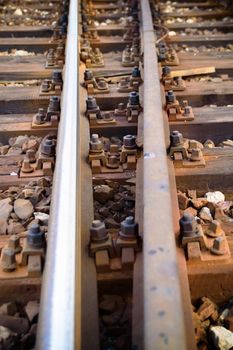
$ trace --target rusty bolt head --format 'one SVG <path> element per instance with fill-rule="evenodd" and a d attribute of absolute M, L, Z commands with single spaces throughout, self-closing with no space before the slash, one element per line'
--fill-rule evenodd
<path fill-rule="evenodd" d="M 46 113 L 44 109 L 45 108 L 40 108 L 39 107 L 38 112 L 35 116 L 35 118 L 34 122 L 37 124 L 42 124 L 46 121 L 47 117 Z"/>
<path fill-rule="evenodd" d="M 214 220 L 210 223 L 209 228 L 206 232 L 207 235 L 211 237 L 217 237 L 223 235 L 224 232 L 223 231 L 221 227 L 221 225 L 219 221 L 215 220 Z"/>
<path fill-rule="evenodd" d="M 134 67 L 132 71 L 132 74 L 131 74 L 133 78 L 141 78 L 141 73 L 139 68 L 138 67 Z"/>
<path fill-rule="evenodd" d="M 122 87 L 127 87 L 128 83 L 126 78 L 122 78 L 119 83 L 119 85 L 122 89 Z"/>
<path fill-rule="evenodd" d="M 48 105 L 48 110 L 51 112 L 59 112 L 60 110 L 60 98 L 57 96 L 51 96 L 50 98 L 49 107 Z"/>
<path fill-rule="evenodd" d="M 52 80 L 56 83 L 62 83 L 63 79 L 62 81 L 62 71 L 60 70 L 53 70 L 52 76 Z"/>
<path fill-rule="evenodd" d="M 16 268 L 16 263 L 15 254 L 14 250 L 8 247 L 4 247 L 2 250 L 1 259 L 1 266 L 3 270 L 3 271 L 8 272 L 14 271 Z"/>
<path fill-rule="evenodd" d="M 24 173 L 29 173 L 33 172 L 34 169 L 33 168 L 30 164 L 30 163 L 29 159 L 25 158 L 27 159 L 24 159 L 22 164 L 21 171 Z"/>
<path fill-rule="evenodd" d="M 41 153 L 47 156 L 51 157 L 55 155 L 55 151 L 56 147 L 54 142 L 52 141 L 54 140 L 48 139 L 44 139 L 43 141 L 42 139 L 41 148 Z"/>
<path fill-rule="evenodd" d="M 103 144 L 99 138 L 99 135 L 97 134 L 93 134 L 91 135 L 90 146 L 90 150 L 93 151 L 100 151 L 100 153 L 103 149 Z"/>
<path fill-rule="evenodd" d="M 35 150 L 31 149 L 30 149 L 26 151 L 26 156 L 30 163 L 34 163 L 36 160 L 36 154 Z"/>
<path fill-rule="evenodd" d="M 44 80 L 43 81 L 41 87 L 41 91 L 44 92 L 48 92 L 50 91 L 51 81 L 52 80 L 46 79 Z"/>
<path fill-rule="evenodd" d="M 106 231 L 105 223 L 100 221 L 101 220 L 93 220 L 92 224 L 90 228 L 90 233 L 91 241 L 93 242 L 100 243 L 106 241 L 108 238 L 107 229 Z"/>
<path fill-rule="evenodd" d="M 86 100 L 86 109 L 89 110 L 94 110 L 98 108 L 98 106 L 95 98 L 91 96 L 88 96 Z"/>
<path fill-rule="evenodd" d="M 20 241 L 19 236 L 14 234 L 15 235 L 11 235 L 9 240 L 8 243 L 8 248 L 12 249 L 13 250 L 15 254 L 17 254 L 21 252 L 22 248 L 20 244 Z"/>
<path fill-rule="evenodd" d="M 111 144 L 110 147 L 109 152 L 110 150 L 110 153 L 114 154 L 119 152 L 119 145 L 115 144 Z"/>
<path fill-rule="evenodd" d="M 166 102 L 169 103 L 174 103 L 176 99 L 174 92 L 171 90 L 167 92 L 166 97 Z"/>
<path fill-rule="evenodd" d="M 138 234 L 138 225 L 135 221 L 133 216 L 128 216 L 126 219 L 121 222 L 121 226 L 119 234 L 122 238 L 136 238 Z"/>
<path fill-rule="evenodd" d="M 203 155 L 201 149 L 195 148 L 194 147 L 191 151 L 191 156 L 190 160 L 193 161 L 199 161 L 203 159 Z"/>
<path fill-rule="evenodd" d="M 170 138 L 171 146 L 175 147 L 183 144 L 183 135 L 178 131 L 173 131 L 170 136 Z"/>
<path fill-rule="evenodd" d="M 107 82 L 103 79 L 102 79 L 98 81 L 98 88 L 102 89 L 106 89 L 107 87 Z"/>
<path fill-rule="evenodd" d="M 93 78 L 93 72 L 90 70 L 85 70 L 84 73 L 84 80 L 87 81 L 88 80 L 92 80 Z"/>
<path fill-rule="evenodd" d="M 44 247 L 45 245 L 45 233 L 40 230 L 40 226 L 37 224 L 33 224 L 28 231 L 27 238 L 27 242 L 30 247 L 39 249 Z"/>
<path fill-rule="evenodd" d="M 136 148 L 136 140 L 135 136 L 131 135 L 127 135 L 123 137 L 123 144 L 126 149 L 131 149 Z"/>
<path fill-rule="evenodd" d="M 216 255 L 223 255 L 227 252 L 226 245 L 226 241 L 225 237 L 221 236 L 220 236 L 216 238 L 215 237 L 213 244 L 213 245 L 210 249 L 211 252 Z"/>
<path fill-rule="evenodd" d="M 198 231 L 198 225 L 193 215 L 192 215 L 188 213 L 184 213 L 184 214 L 179 221 L 180 227 L 180 231 L 183 236 L 188 237 L 192 237 L 196 235 Z"/>

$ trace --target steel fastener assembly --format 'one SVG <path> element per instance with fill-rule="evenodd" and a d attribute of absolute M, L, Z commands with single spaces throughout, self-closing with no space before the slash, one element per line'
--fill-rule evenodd
<path fill-rule="evenodd" d="M 40 226 L 37 224 L 33 224 L 30 228 L 27 235 L 27 242 L 30 247 L 37 248 L 44 248 L 45 244 L 45 233 L 40 230 Z"/>

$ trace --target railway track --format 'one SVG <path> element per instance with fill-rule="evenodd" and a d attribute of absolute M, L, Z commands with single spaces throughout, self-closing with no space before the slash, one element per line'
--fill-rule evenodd
<path fill-rule="evenodd" d="M 80 64 L 79 68 L 80 92 L 81 156 L 86 160 L 81 166 L 81 181 L 84 185 L 81 197 L 81 221 L 84 251 L 81 259 L 84 263 L 82 284 L 83 288 L 82 300 L 84 313 L 82 321 L 83 333 L 96 332 L 94 337 L 85 337 L 83 348 L 120 349 L 136 348 L 141 349 L 206 349 L 221 348 L 224 336 L 217 337 L 218 332 L 227 332 L 222 326 L 230 329 L 230 311 L 224 320 L 220 316 L 232 296 L 231 279 L 232 260 L 231 253 L 232 215 L 232 76 L 232 9 L 229 4 L 209 1 L 186 2 L 140 1 L 119 2 L 94 1 L 80 3 Z"/>
<path fill-rule="evenodd" d="M 0 3 L 0 224 L 0 309 L 1 343 L 2 349 L 115 349 L 229 349 L 233 347 L 232 270 L 233 197 L 232 190 L 233 166 L 233 94 L 232 82 L 233 60 L 233 9 L 230 2 L 202 1 L 118 1 L 96 0 L 79 2 L 23 0 Z"/>

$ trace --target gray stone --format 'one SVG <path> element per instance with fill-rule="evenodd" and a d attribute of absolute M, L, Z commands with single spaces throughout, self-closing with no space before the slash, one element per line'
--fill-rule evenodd
<path fill-rule="evenodd" d="M 206 140 L 204 144 L 203 143 L 204 148 L 214 148 L 215 146 L 214 142 L 212 140 L 208 139 L 209 140 Z"/>
<path fill-rule="evenodd" d="M 106 227 L 107 228 L 119 228 L 120 226 L 120 224 L 116 222 L 113 218 L 108 218 L 104 220 Z"/>
<path fill-rule="evenodd" d="M 204 221 L 206 222 L 210 222 L 214 219 L 213 218 L 211 214 L 210 209 L 207 207 L 203 207 L 199 213 L 199 217 Z"/>
<path fill-rule="evenodd" d="M 2 155 L 6 155 L 7 154 L 10 147 L 9 145 L 3 145 L 5 146 L 1 146 L 0 149 L 0 154 Z"/>
<path fill-rule="evenodd" d="M 49 215 L 45 213 L 41 212 L 36 212 L 35 211 L 34 216 L 37 221 L 38 219 L 39 221 L 42 225 L 48 225 Z"/>
<path fill-rule="evenodd" d="M 222 192 L 218 191 L 214 191 L 216 192 L 207 192 L 205 195 L 206 199 L 207 197 L 208 202 L 216 203 L 220 202 L 225 201 L 225 196 Z"/>
<path fill-rule="evenodd" d="M 94 199 L 103 204 L 107 202 L 108 200 L 112 199 L 114 194 L 113 190 L 110 186 L 106 185 L 99 185 L 94 187 Z"/>
<path fill-rule="evenodd" d="M 7 227 L 7 231 L 9 235 L 18 234 L 25 231 L 25 229 L 23 225 L 19 222 L 14 222 L 12 219 Z"/>
<path fill-rule="evenodd" d="M 5 341 L 13 335 L 15 335 L 12 331 L 7 328 L 3 326 L 0 326 L 0 342 L 4 342 Z"/>
<path fill-rule="evenodd" d="M 28 136 L 26 135 L 23 136 L 21 135 L 17 137 L 13 145 L 13 147 L 18 147 L 22 148 L 23 144 L 29 140 Z"/>
<path fill-rule="evenodd" d="M 16 156 L 22 154 L 22 149 L 18 147 L 11 147 L 8 152 L 7 154 L 12 156 Z"/>
<path fill-rule="evenodd" d="M 17 216 L 21 219 L 27 219 L 33 214 L 33 210 L 34 210 L 33 206 L 29 200 L 21 199 L 17 199 L 14 203 L 14 210 Z"/>
<path fill-rule="evenodd" d="M 8 302 L 10 303 L 3 303 L 5 304 L 1 305 L 0 310 L 0 314 L 3 315 L 7 315 L 12 316 L 16 314 L 18 310 L 16 303 L 12 302 Z"/>
<path fill-rule="evenodd" d="M 1 200 L 0 201 L 0 219 L 4 219 L 6 220 L 8 219 L 13 208 L 14 207 L 10 204 L 11 202 L 11 198 L 6 198 Z"/>
<path fill-rule="evenodd" d="M 6 234 L 7 226 L 7 220 L 3 219 L 0 219 L 0 235 L 4 235 Z"/>
<path fill-rule="evenodd" d="M 33 322 L 38 315 L 39 313 L 39 309 L 40 305 L 38 301 L 34 300 L 33 301 L 29 301 L 26 306 L 25 309 L 25 311 L 30 322 Z"/>
<path fill-rule="evenodd" d="M 233 333 L 225 328 L 226 327 L 218 326 L 211 326 L 210 329 L 210 336 L 212 339 L 215 346 L 220 350 L 228 350 L 233 347 Z"/>

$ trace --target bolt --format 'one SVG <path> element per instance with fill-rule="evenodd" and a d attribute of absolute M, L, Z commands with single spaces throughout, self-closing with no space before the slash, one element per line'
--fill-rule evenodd
<path fill-rule="evenodd" d="M 10 272 L 15 270 L 16 268 L 16 264 L 15 253 L 13 249 L 6 247 L 2 249 L 1 262 L 1 266 L 4 272 Z"/>
<path fill-rule="evenodd" d="M 87 81 L 88 80 L 92 80 L 93 78 L 93 72 L 90 70 L 85 70 L 84 73 L 84 80 Z"/>
<path fill-rule="evenodd" d="M 131 74 L 133 78 L 141 78 L 141 73 L 139 68 L 138 67 L 134 67 Z"/>
<path fill-rule="evenodd" d="M 56 150 L 55 143 L 54 144 L 53 140 L 47 138 L 47 139 L 42 140 L 41 147 L 41 153 L 47 156 L 51 157 L 55 155 L 55 148 Z"/>
<path fill-rule="evenodd" d="M 210 224 L 209 228 L 206 232 L 207 235 L 211 237 L 217 237 L 223 235 L 223 230 L 222 230 L 220 222 L 216 220 L 213 220 Z"/>
<path fill-rule="evenodd" d="M 62 24 L 61 27 L 60 32 L 63 37 L 67 34 L 67 28 L 66 24 Z"/>
<path fill-rule="evenodd" d="M 30 163 L 29 159 L 24 159 L 22 164 L 21 171 L 24 173 L 29 173 L 33 172 L 34 169 L 33 168 L 30 164 Z"/>
<path fill-rule="evenodd" d="M 140 104 L 139 99 L 139 94 L 137 92 L 133 91 L 134 92 L 130 92 L 129 97 L 129 104 L 132 105 L 138 105 Z"/>
<path fill-rule="evenodd" d="M 119 166 L 119 157 L 118 157 L 115 155 L 110 155 L 108 158 L 108 162 L 107 166 L 110 168 L 118 168 Z"/>
<path fill-rule="evenodd" d="M 215 254 L 216 255 L 223 255 L 227 252 L 226 245 L 226 241 L 224 237 L 222 236 L 218 236 L 220 237 L 215 238 L 213 244 L 213 245 L 210 249 L 211 253 Z"/>
<path fill-rule="evenodd" d="M 183 144 L 183 135 L 178 131 L 173 131 L 170 136 L 170 138 L 171 146 L 175 147 Z"/>
<path fill-rule="evenodd" d="M 190 115 L 191 111 L 191 106 L 185 106 L 184 109 L 184 115 Z"/>
<path fill-rule="evenodd" d="M 51 80 L 47 79 L 46 79 L 44 80 L 43 81 L 41 87 L 41 91 L 44 92 L 49 92 L 50 90 Z"/>
<path fill-rule="evenodd" d="M 8 248 L 9 248 L 13 250 L 15 254 L 17 254 L 21 252 L 22 248 L 20 245 L 20 240 L 18 235 L 12 234 L 8 242 Z"/>
<path fill-rule="evenodd" d="M 192 215 L 188 213 L 184 213 L 180 220 L 179 221 L 180 227 L 180 231 L 183 236 L 188 237 L 194 237 L 198 232 L 198 225 L 193 215 Z"/>
<path fill-rule="evenodd" d="M 167 92 L 166 97 L 166 102 L 169 103 L 174 103 L 176 99 L 174 92 L 171 90 Z"/>
<path fill-rule="evenodd" d="M 104 120 L 109 121 L 113 120 L 113 117 L 111 113 L 109 112 L 105 112 L 103 118 L 104 116 Z"/>
<path fill-rule="evenodd" d="M 165 76 L 166 76 L 171 73 L 171 71 L 170 67 L 166 66 L 164 66 L 162 70 L 162 75 Z"/>
<path fill-rule="evenodd" d="M 128 216 L 126 219 L 121 222 L 121 226 L 119 234 L 123 239 L 129 239 L 136 238 L 138 234 L 138 225 L 135 221 L 133 216 Z"/>
<path fill-rule="evenodd" d="M 101 80 L 99 80 L 98 83 L 98 88 L 101 89 L 106 89 L 107 88 L 107 84 L 105 80 L 103 79 Z"/>
<path fill-rule="evenodd" d="M 8 247 L 4 247 L 2 250 L 1 259 L 1 266 L 4 272 L 10 272 L 15 270 L 16 268 L 16 263 L 15 254 L 14 250 Z"/>
<path fill-rule="evenodd" d="M 47 56 L 47 65 L 50 66 L 54 66 L 55 64 L 55 54 L 54 49 L 49 49 Z"/>
<path fill-rule="evenodd" d="M 30 247 L 41 249 L 39 248 L 44 248 L 45 244 L 45 233 L 40 230 L 40 226 L 37 224 L 33 224 L 28 231 L 27 238 L 27 242 Z"/>
<path fill-rule="evenodd" d="M 126 78 L 122 78 L 119 83 L 119 85 L 121 88 L 124 87 L 122 88 L 127 87 L 128 83 Z"/>
<path fill-rule="evenodd" d="M 65 48 L 63 44 L 59 44 L 56 49 L 56 58 L 58 59 L 62 59 L 64 56 L 64 52 Z"/>
<path fill-rule="evenodd" d="M 136 140 L 135 136 L 131 135 L 127 135 L 123 137 L 123 144 L 126 149 L 131 149 L 136 148 Z"/>
<path fill-rule="evenodd" d="M 201 149 L 197 148 L 193 148 L 191 151 L 191 156 L 190 160 L 193 161 L 199 161 L 203 159 L 203 155 Z"/>
<path fill-rule="evenodd" d="M 26 156 L 30 163 L 35 163 L 36 161 L 36 154 L 35 150 L 31 149 L 30 149 L 26 151 Z"/>
<path fill-rule="evenodd" d="M 87 110 L 94 110 L 98 108 L 98 106 L 95 98 L 91 96 L 88 96 L 86 100 L 86 106 Z"/>
<path fill-rule="evenodd" d="M 112 144 L 111 143 L 110 148 L 109 150 L 111 154 L 114 154 L 119 152 L 119 146 L 116 144 Z"/>
<path fill-rule="evenodd" d="M 90 228 L 90 234 L 91 240 L 92 242 L 101 243 L 107 240 L 108 238 L 107 229 L 106 231 L 105 223 L 100 221 L 101 220 L 93 220 L 92 224 Z"/>
<path fill-rule="evenodd" d="M 100 153 L 103 149 L 103 144 L 99 138 L 99 135 L 97 134 L 93 134 L 91 135 L 90 146 L 90 150 L 93 151 L 100 151 Z"/>
<path fill-rule="evenodd" d="M 40 108 L 39 107 L 38 112 L 35 116 L 35 121 L 34 119 L 35 124 L 42 124 L 46 122 L 47 116 L 45 111 L 44 108 Z"/>
<path fill-rule="evenodd" d="M 119 103 L 118 106 L 117 110 L 118 108 L 118 111 L 124 111 L 125 107 L 124 103 Z"/>
<path fill-rule="evenodd" d="M 52 79 L 54 83 L 58 83 L 58 84 L 62 83 L 63 79 L 62 81 L 62 74 L 61 70 L 53 70 Z"/>
<path fill-rule="evenodd" d="M 52 96 L 51 95 L 49 104 L 48 109 L 48 111 L 51 112 L 60 112 L 60 98 L 57 96 Z"/>

